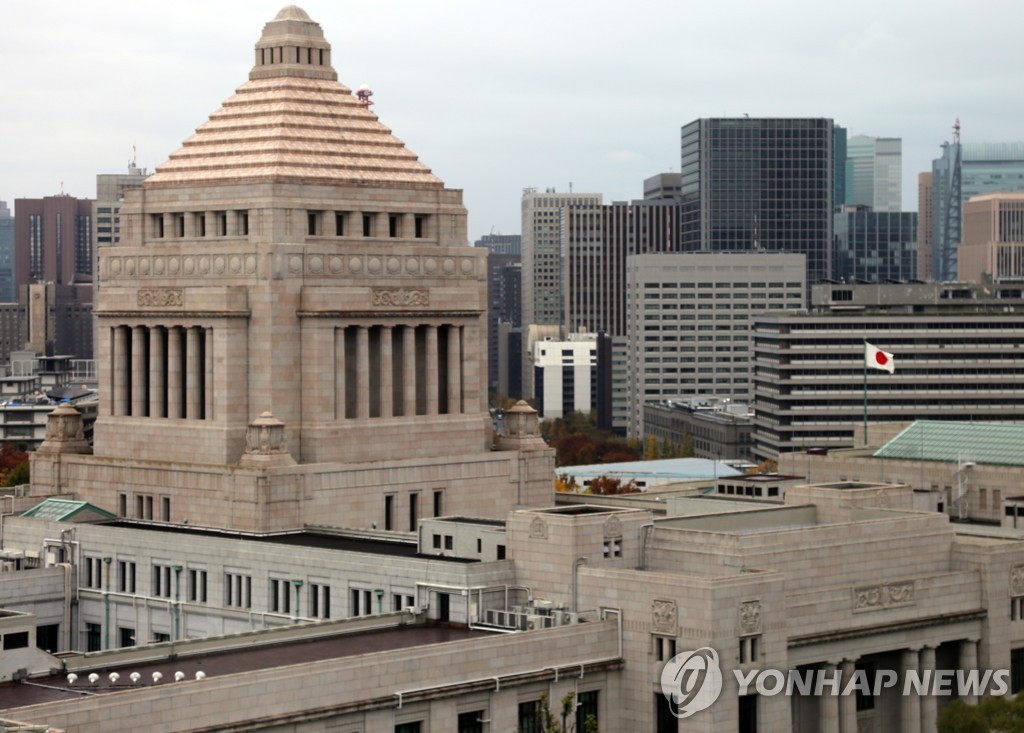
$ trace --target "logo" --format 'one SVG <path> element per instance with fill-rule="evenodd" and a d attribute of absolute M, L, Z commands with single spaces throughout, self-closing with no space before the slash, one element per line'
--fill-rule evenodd
<path fill-rule="evenodd" d="M 722 691 L 723 679 L 719 664 L 718 654 L 708 646 L 693 651 L 680 653 L 667 662 L 661 674 L 661 685 L 663 694 L 673 703 L 672 712 L 678 718 L 686 718 L 711 706 L 718 698 Z"/>

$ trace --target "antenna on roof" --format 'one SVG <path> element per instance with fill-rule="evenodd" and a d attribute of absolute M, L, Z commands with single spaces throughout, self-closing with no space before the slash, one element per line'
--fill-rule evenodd
<path fill-rule="evenodd" d="M 358 88 L 356 95 L 363 107 L 368 110 L 374 103 L 370 98 L 373 96 L 373 92 L 367 84 L 363 84 Z"/>

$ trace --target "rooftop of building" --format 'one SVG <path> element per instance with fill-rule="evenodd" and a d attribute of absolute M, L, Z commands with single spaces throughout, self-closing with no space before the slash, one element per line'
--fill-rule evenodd
<path fill-rule="evenodd" d="M 125 519 L 121 518 L 106 523 L 111 526 L 132 530 L 140 530 L 179 534 L 183 536 L 234 538 L 256 542 L 397 557 L 422 558 L 438 561 L 461 563 L 478 563 L 480 559 L 449 556 L 439 556 L 419 553 L 415 538 L 386 537 L 382 532 L 348 531 L 341 529 L 318 528 L 267 534 L 257 534 L 186 525 Z"/>
<path fill-rule="evenodd" d="M 873 453 L 874 457 L 883 458 L 946 462 L 956 462 L 965 467 L 975 464 L 1014 466 L 1024 466 L 1024 424 L 1002 423 L 983 423 L 951 421 L 917 420 L 882 447 Z"/>
<path fill-rule="evenodd" d="M 579 480 L 602 476 L 619 478 L 630 477 L 646 479 L 710 479 L 744 475 L 743 471 L 736 468 L 730 462 L 699 458 L 675 458 L 670 459 L 570 466 L 557 468 L 556 473 L 563 476 L 569 475 Z"/>
<path fill-rule="evenodd" d="M 311 184 L 373 186 L 396 188 L 443 188 L 443 184 L 370 110 L 372 92 L 361 88 L 359 98 L 339 82 L 331 61 L 331 48 L 319 25 L 297 6 L 288 6 L 266 25 L 256 47 L 256 61 L 246 82 L 164 163 L 142 185 L 147 189 L 193 185 L 267 181 Z"/>
<path fill-rule="evenodd" d="M 156 686 L 166 686 L 196 681 L 198 671 L 206 678 L 308 664 L 312 662 L 487 636 L 488 632 L 448 626 L 411 623 L 412 617 L 407 613 L 402 612 L 365 619 L 356 619 L 318 624 L 307 624 L 217 637 L 153 644 L 90 654 L 63 656 L 67 671 L 21 681 L 0 684 L 0 710 Z M 131 681 L 132 672 L 140 675 L 136 684 Z M 88 678 L 94 672 L 98 676 L 93 684 Z M 180 671 L 184 676 L 179 682 L 175 677 Z M 68 673 L 76 674 L 76 679 L 69 681 Z M 154 681 L 153 673 L 159 673 L 159 679 Z M 112 682 L 111 672 L 118 675 Z"/>

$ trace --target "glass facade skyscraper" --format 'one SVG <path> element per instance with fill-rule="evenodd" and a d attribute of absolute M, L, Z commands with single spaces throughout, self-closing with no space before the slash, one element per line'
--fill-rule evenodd
<path fill-rule="evenodd" d="M 932 161 L 932 197 L 933 277 L 939 281 L 948 281 L 957 279 L 956 249 L 962 237 L 962 205 L 973 196 L 981 194 L 1024 191 L 1024 142 L 1010 143 L 944 143 L 942 156 Z M 958 197 L 959 205 L 954 211 L 950 208 Z M 959 183 L 959 197 L 955 194 Z"/>
<path fill-rule="evenodd" d="M 917 234 L 918 214 L 914 212 L 881 212 L 869 211 L 865 206 L 837 213 L 834 224 L 834 279 L 850 282 L 884 283 L 888 282 L 913 280 L 917 278 Z"/>
<path fill-rule="evenodd" d="M 810 284 L 830 277 L 831 264 L 834 192 L 834 123 L 828 118 L 712 118 L 695 120 L 681 129 L 682 223 L 682 249 L 718 252 L 759 250 L 806 254 L 808 280 Z"/>

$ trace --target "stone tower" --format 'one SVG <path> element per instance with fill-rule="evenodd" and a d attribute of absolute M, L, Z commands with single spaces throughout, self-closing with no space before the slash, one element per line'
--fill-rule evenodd
<path fill-rule="evenodd" d="M 312 522 L 411 529 L 417 517 L 440 513 L 501 514 L 513 505 L 547 502 L 552 455 L 546 450 L 491 451 L 485 380 L 486 258 L 468 244 L 461 191 L 447 189 L 337 77 L 322 29 L 300 7 L 287 6 L 264 29 L 248 80 L 138 189 L 126 192 L 120 244 L 103 249 L 98 263 L 104 287 L 97 308 L 102 402 L 92 457 L 65 456 L 66 469 L 50 474 L 46 465 L 35 465 L 42 493 L 74 493 L 126 516 L 259 530 L 290 528 Z M 274 460 L 259 460 L 249 423 L 275 424 Z M 99 464 L 119 486 L 94 480 Z"/>

